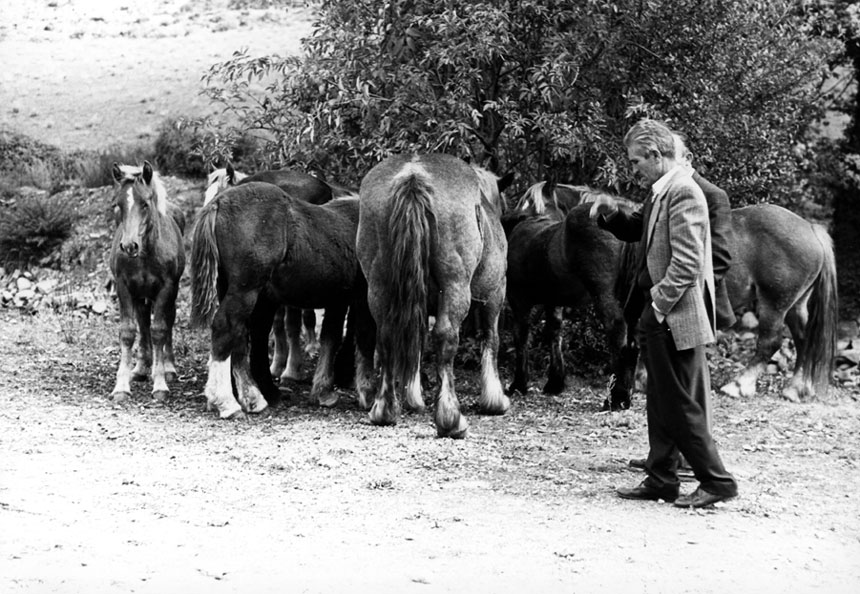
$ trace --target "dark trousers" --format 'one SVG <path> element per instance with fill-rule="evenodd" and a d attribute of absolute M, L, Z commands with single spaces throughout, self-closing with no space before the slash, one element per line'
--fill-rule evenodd
<path fill-rule="evenodd" d="M 732 475 L 727 472 L 720 458 L 710 432 L 709 407 L 710 380 L 704 347 L 682 350 L 677 350 L 670 330 L 665 322 L 658 323 L 649 299 L 639 321 L 639 340 L 641 352 L 648 373 L 646 410 L 648 422 L 649 454 L 645 465 L 649 483 L 656 488 L 679 487 L 679 480 L 677 474 L 679 451 L 685 456 L 703 490 L 718 495 L 733 496 L 737 495 L 737 485 Z"/>

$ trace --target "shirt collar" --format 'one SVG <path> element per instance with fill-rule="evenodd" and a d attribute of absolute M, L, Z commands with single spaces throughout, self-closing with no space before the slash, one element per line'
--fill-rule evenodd
<path fill-rule="evenodd" d="M 679 171 L 684 169 L 683 165 L 677 164 L 667 172 L 652 185 L 652 196 L 658 196 L 664 191 L 670 179 Z"/>

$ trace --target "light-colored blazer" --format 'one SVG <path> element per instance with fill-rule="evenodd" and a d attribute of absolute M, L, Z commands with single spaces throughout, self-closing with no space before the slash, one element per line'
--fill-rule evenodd
<path fill-rule="evenodd" d="M 653 283 L 650 293 L 655 307 L 666 316 L 666 322 L 671 330 L 676 348 L 682 350 L 713 342 L 715 334 L 715 312 L 713 268 L 708 208 L 703 192 L 686 171 L 678 170 L 669 180 L 661 193 L 657 195 L 648 224 L 646 264 Z"/>

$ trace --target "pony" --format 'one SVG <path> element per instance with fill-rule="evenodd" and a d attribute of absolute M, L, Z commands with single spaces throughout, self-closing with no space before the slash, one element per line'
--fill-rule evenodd
<path fill-rule="evenodd" d="M 456 396 L 453 363 L 458 347 L 460 326 L 469 311 L 471 303 L 475 303 L 482 337 L 480 411 L 490 414 L 502 414 L 511 406 L 499 379 L 497 357 L 499 342 L 498 319 L 505 295 L 505 256 L 507 244 L 499 219 L 504 209 L 497 176 L 447 154 L 393 155 L 373 167 L 362 180 L 359 192 L 361 205 L 356 243 L 358 258 L 368 284 L 368 305 L 377 328 L 377 360 L 381 377 L 369 418 L 376 425 L 396 425 L 400 412 L 399 393 L 404 392 L 407 408 L 419 411 L 424 409 L 420 377 L 420 367 L 424 338 L 428 328 L 428 314 L 436 317 L 432 332 L 435 349 L 438 385 L 435 400 L 435 424 L 438 437 L 464 438 L 469 425 Z"/>
<path fill-rule="evenodd" d="M 119 334 L 121 354 L 112 395 L 113 401 L 123 401 L 131 397 L 130 380 L 143 381 L 151 374 L 153 381 L 152 395 L 156 401 L 164 401 L 169 395 L 168 381 L 175 381 L 176 375 L 172 333 L 176 315 L 176 299 L 185 263 L 183 236 L 185 221 L 182 212 L 168 201 L 165 187 L 149 162 L 145 161 L 142 167 L 112 164 L 112 176 L 115 182 L 113 208 L 116 227 L 109 258 L 109 265 L 114 279 L 119 302 L 120 323 Z M 132 369 L 133 347 L 138 329 L 140 336 L 136 363 Z"/>
<path fill-rule="evenodd" d="M 312 204 L 324 204 L 337 197 L 345 197 L 356 193 L 335 184 L 331 184 L 304 172 L 287 169 L 261 171 L 250 175 L 236 170 L 229 161 L 225 168 L 217 169 L 209 173 L 204 198 L 204 205 L 208 204 L 225 188 L 251 182 L 266 182 L 277 186 L 292 196 Z M 301 368 L 303 360 L 300 340 L 301 328 L 298 322 L 300 318 L 305 331 L 306 341 L 304 352 L 308 354 L 316 353 L 320 348 L 316 333 L 316 316 L 314 310 L 280 307 L 275 315 L 272 330 L 274 341 L 274 350 L 269 370 L 271 375 L 282 380 L 297 380 L 301 378 Z"/>
<path fill-rule="evenodd" d="M 761 204 L 734 209 L 731 214 L 733 231 L 730 243 L 732 264 L 724 280 L 734 313 L 752 309 L 760 322 L 755 354 L 741 371 L 719 390 L 730 397 L 751 397 L 755 392 L 757 380 L 781 344 L 783 329 L 787 324 L 797 355 L 791 379 L 781 395 L 791 402 L 813 397 L 828 386 L 832 367 L 838 321 L 838 300 L 836 268 L 832 240 L 825 229 L 777 205 Z M 630 268 L 634 263 L 635 244 L 626 243 L 621 258 L 622 268 L 615 294 L 623 300 L 633 279 Z M 552 208 L 570 209 L 570 194 L 554 193 L 548 200 Z M 629 205 L 630 201 L 620 198 L 621 202 Z"/>
<path fill-rule="evenodd" d="M 732 264 L 724 279 L 733 310 L 754 309 L 759 321 L 758 338 L 754 355 L 744 369 L 732 380 L 720 388 L 725 395 L 749 397 L 755 393 L 757 380 L 782 342 L 782 330 L 787 323 L 796 351 L 796 361 L 790 382 L 782 391 L 783 398 L 794 402 L 815 396 L 829 385 L 836 342 L 838 319 L 837 275 L 832 240 L 824 227 L 810 222 L 782 207 L 770 204 L 760 204 L 732 210 L 734 238 L 731 244 Z"/>
<path fill-rule="evenodd" d="M 320 337 L 320 356 L 312 382 L 311 397 L 324 406 L 333 406 L 339 398 L 334 390 L 334 357 L 343 338 L 344 319 L 348 308 L 354 308 L 358 326 L 355 333 L 357 354 L 355 382 L 360 407 L 366 408 L 372 384 L 373 330 L 360 325 L 371 321 L 366 302 L 367 288 L 355 254 L 355 238 L 359 215 L 358 198 L 349 196 L 318 206 L 296 199 L 270 183 L 252 182 L 227 188 L 199 211 L 193 235 L 192 264 L 192 326 L 211 326 L 211 348 L 205 392 L 208 410 L 215 409 L 223 419 L 241 415 L 245 412 L 258 413 L 281 399 L 268 368 L 268 334 L 278 305 L 326 309 Z M 231 361 L 238 401 L 231 388 Z"/>
<path fill-rule="evenodd" d="M 600 229 L 589 217 L 592 191 L 584 186 L 559 185 L 547 195 L 547 183 L 541 182 L 527 189 L 510 213 L 503 216 L 502 223 L 508 238 L 507 273 L 507 297 L 514 323 L 515 364 L 514 377 L 507 391 L 526 393 L 529 380 L 529 356 L 531 311 L 537 305 L 543 305 L 545 313 L 545 335 L 550 345 L 550 359 L 544 393 L 557 394 L 563 391 L 566 373 L 561 340 L 564 307 L 575 307 L 590 297 L 605 331 L 613 378 L 610 384 L 610 394 L 603 404 L 604 410 L 629 409 L 636 355 L 627 342 L 627 328 L 616 292 L 623 246 L 616 238 Z"/>

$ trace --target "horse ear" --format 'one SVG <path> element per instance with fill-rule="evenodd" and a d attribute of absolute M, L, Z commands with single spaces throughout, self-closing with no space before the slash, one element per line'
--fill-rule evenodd
<path fill-rule="evenodd" d="M 510 172 L 498 179 L 497 184 L 499 192 L 503 192 L 512 185 L 515 176 L 514 172 Z"/>
<path fill-rule="evenodd" d="M 235 170 L 232 164 L 229 160 L 226 165 L 226 172 L 227 180 L 229 185 L 235 185 L 236 180 L 235 179 Z"/>
<path fill-rule="evenodd" d="M 143 170 L 143 179 L 147 185 L 151 184 L 153 176 L 153 170 L 152 166 L 148 161 L 144 161 Z"/>
<path fill-rule="evenodd" d="M 113 178 L 116 183 L 121 183 L 124 178 L 122 171 L 118 163 L 114 162 L 112 166 L 111 172 Z"/>

